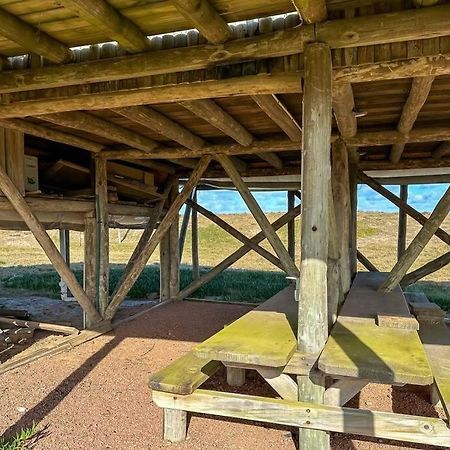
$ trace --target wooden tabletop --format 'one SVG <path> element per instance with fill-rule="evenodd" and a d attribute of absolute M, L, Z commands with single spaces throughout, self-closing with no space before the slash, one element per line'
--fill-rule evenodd
<path fill-rule="evenodd" d="M 203 359 L 216 360 L 224 362 L 273 367 L 283 367 L 287 364 L 297 347 L 297 342 L 295 332 L 297 325 L 297 311 L 298 305 L 294 297 L 294 288 L 290 286 L 274 296 L 262 305 L 251 311 L 204 342 L 194 347 L 194 354 Z"/>

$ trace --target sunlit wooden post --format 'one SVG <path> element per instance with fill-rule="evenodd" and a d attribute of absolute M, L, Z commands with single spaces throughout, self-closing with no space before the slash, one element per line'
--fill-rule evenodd
<path fill-rule="evenodd" d="M 318 354 L 322 349 L 328 337 L 327 302 L 327 270 L 329 230 L 329 182 L 331 175 L 330 147 L 331 143 L 331 116 L 332 112 L 331 99 L 331 52 L 327 45 L 320 43 L 313 43 L 305 47 L 305 72 L 303 106 L 302 196 L 301 260 L 298 323 L 298 348 L 301 353 Z M 308 402 L 322 403 L 325 389 L 324 377 L 312 371 L 310 376 L 298 376 L 299 400 Z M 323 450 L 329 448 L 329 435 L 322 431 L 299 429 L 299 448 L 311 450 L 318 449 Z"/>

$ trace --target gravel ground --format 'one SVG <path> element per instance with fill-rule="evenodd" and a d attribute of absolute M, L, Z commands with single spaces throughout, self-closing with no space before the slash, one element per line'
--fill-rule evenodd
<path fill-rule="evenodd" d="M 47 450 L 159 449 L 163 448 L 198 449 L 294 449 L 295 445 L 289 429 L 207 417 L 193 416 L 190 422 L 188 440 L 181 444 L 167 444 L 162 439 L 162 411 L 152 403 L 147 381 L 150 374 L 160 369 L 192 348 L 195 343 L 203 340 L 250 309 L 246 306 L 206 303 L 185 302 L 177 304 L 171 304 L 152 310 L 133 321 L 116 328 L 113 333 L 98 338 L 64 354 L 39 360 L 29 365 L 3 375 L 0 387 L 0 431 L 8 436 L 35 420 L 43 432 L 34 449 Z M 351 405 L 378 410 L 432 416 L 437 417 L 437 411 L 427 404 L 427 391 L 421 388 L 368 385 Z M 381 450 L 406 449 L 433 449 L 429 446 L 414 446 L 333 435 L 332 449 Z M 246 385 L 241 388 L 241 392 L 270 396 L 274 393 L 257 375 L 249 373 Z M 229 391 L 223 381 L 223 373 L 219 373 L 208 382 L 209 386 Z"/>

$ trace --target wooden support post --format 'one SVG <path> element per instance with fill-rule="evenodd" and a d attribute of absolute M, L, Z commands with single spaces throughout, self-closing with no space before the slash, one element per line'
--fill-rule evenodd
<path fill-rule="evenodd" d="M 83 277 L 83 287 L 92 304 L 95 305 L 96 299 L 96 285 L 97 281 L 96 276 L 96 242 L 97 222 L 95 217 L 88 217 L 85 218 L 84 239 L 84 254 Z M 84 328 L 90 328 L 92 324 L 91 324 L 88 316 L 84 314 Z"/>
<path fill-rule="evenodd" d="M 398 245 L 397 249 L 398 259 L 402 256 L 406 249 L 406 244 L 407 222 L 407 215 L 403 209 L 399 208 L 398 234 Z M 400 198 L 403 202 L 407 203 L 408 197 L 408 185 L 400 185 Z"/>
<path fill-rule="evenodd" d="M 161 240 L 159 245 L 160 253 L 160 300 L 163 301 L 170 299 L 170 235 L 166 234 Z"/>
<path fill-rule="evenodd" d="M 402 279 L 408 270 L 415 261 L 447 216 L 450 210 L 450 188 L 448 188 L 441 199 L 438 203 L 428 220 L 410 244 L 407 249 L 398 261 L 385 281 L 378 289 L 382 292 L 390 292 Z"/>
<path fill-rule="evenodd" d="M 6 173 L 4 169 L 0 166 L 0 188 L 16 210 L 31 231 L 58 273 L 65 282 L 73 294 L 75 298 L 88 315 L 93 322 L 97 322 L 101 321 L 101 317 L 78 282 L 75 276 L 65 262 L 56 246 L 48 235 L 44 228 L 33 213 L 25 200 Z"/>
<path fill-rule="evenodd" d="M 234 367 L 227 367 L 226 370 L 227 382 L 229 386 L 235 386 L 237 387 L 245 385 L 246 373 L 245 369 Z"/>
<path fill-rule="evenodd" d="M 358 190 L 357 167 L 355 164 L 350 164 L 349 167 L 350 200 L 350 230 L 349 234 L 350 262 L 351 273 L 352 279 L 357 271 L 357 265 L 358 261 L 357 254 L 357 222 L 358 194 Z"/>
<path fill-rule="evenodd" d="M 303 108 L 302 196 L 301 261 L 298 322 L 298 351 L 317 355 L 323 348 L 328 337 L 327 302 L 327 267 L 329 238 L 328 234 L 329 194 L 329 184 L 323 181 L 331 178 L 330 154 L 332 101 L 331 92 L 332 72 L 330 48 L 326 44 L 315 43 L 305 46 L 305 70 Z M 299 400 L 316 403 L 323 403 L 325 388 L 324 377 L 315 372 L 308 376 L 298 376 Z M 299 447 L 311 450 L 323 450 L 329 448 L 329 435 L 325 432 L 299 429 Z"/>
<path fill-rule="evenodd" d="M 10 178 L 22 195 L 25 193 L 24 159 L 24 135 L 22 132 L 8 129 L 4 131 L 5 147 L 6 155 L 5 153 L 6 171 Z"/>
<path fill-rule="evenodd" d="M 97 235 L 97 254 L 96 258 L 97 264 L 97 284 L 98 306 L 100 313 L 103 317 L 109 302 L 109 224 L 108 201 L 108 188 L 107 161 L 103 158 L 95 158 L 95 179 L 96 201 Z"/>
<path fill-rule="evenodd" d="M 164 420 L 163 424 L 164 430 L 164 440 L 175 443 L 183 441 L 186 439 L 187 429 L 187 413 L 186 411 L 164 408 Z"/>
<path fill-rule="evenodd" d="M 186 237 L 187 231 L 189 225 L 191 213 L 191 208 L 187 203 L 185 206 L 185 211 L 184 213 L 179 235 L 179 256 L 180 262 L 181 262 L 183 254 Z M 192 199 L 192 194 L 191 197 Z"/>
<path fill-rule="evenodd" d="M 106 312 L 106 317 L 112 318 L 117 309 L 125 298 L 125 297 L 142 272 L 149 259 L 174 221 L 178 216 L 180 209 L 187 199 L 210 163 L 211 157 L 207 156 L 201 159 L 184 186 L 182 191 L 173 202 L 156 230 L 146 242 L 142 242 L 138 253 L 134 253 L 132 258 L 129 263 L 125 272 L 118 284 L 114 292 L 110 303 Z"/>
<path fill-rule="evenodd" d="M 68 266 L 70 267 L 70 231 L 65 229 L 59 229 L 59 236 L 60 252 Z M 68 289 L 63 280 L 61 280 L 61 291 L 60 289 L 62 299 L 65 300 L 71 295 Z"/>
<path fill-rule="evenodd" d="M 350 186 L 349 163 L 349 157 L 346 145 L 342 140 L 337 140 L 332 147 L 332 174 L 331 178 L 334 207 L 334 212 L 336 219 L 336 234 L 339 240 L 339 247 L 340 274 L 343 294 L 346 294 L 350 288 L 352 277 L 351 251 L 349 247 L 351 236 L 352 206 Z"/>
<path fill-rule="evenodd" d="M 170 264 L 169 281 L 169 298 L 174 299 L 178 294 L 180 287 L 180 269 L 179 236 L 179 213 L 174 218 L 174 219 L 168 233 L 170 244 L 170 255 L 169 260 Z M 175 201 L 179 193 L 179 186 L 178 181 L 173 185 L 171 192 L 169 194 L 169 200 L 171 205 Z"/>
<path fill-rule="evenodd" d="M 295 260 L 295 219 L 294 219 L 288 223 L 288 252 L 294 262 Z M 288 211 L 292 211 L 295 206 L 295 196 L 293 191 L 288 191 L 287 194 Z"/>
<path fill-rule="evenodd" d="M 195 281 L 200 278 L 199 261 L 199 249 L 198 226 L 198 216 L 197 211 L 193 210 L 192 213 L 191 230 L 192 252 L 192 260 L 193 280 Z M 193 193 L 193 201 L 198 204 L 197 197 L 197 188 Z"/>
<path fill-rule="evenodd" d="M 258 204 L 243 180 L 230 158 L 224 155 L 219 155 L 217 158 L 235 186 L 266 237 L 285 268 L 286 273 L 291 276 L 298 276 L 298 269 L 281 240 L 274 230 L 261 208 Z"/>

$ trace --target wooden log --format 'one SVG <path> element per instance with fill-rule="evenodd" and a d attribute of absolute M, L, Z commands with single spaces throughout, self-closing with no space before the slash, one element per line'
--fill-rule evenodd
<path fill-rule="evenodd" d="M 221 228 L 234 237 L 249 247 L 270 262 L 282 270 L 284 270 L 281 261 L 272 254 L 265 249 L 256 244 L 254 244 L 252 240 L 248 238 L 239 231 L 233 227 L 224 220 L 219 217 L 210 211 L 194 202 L 188 200 L 186 203 L 187 207 L 189 207 L 206 217 Z"/>
<path fill-rule="evenodd" d="M 124 275 L 113 293 L 111 301 L 105 313 L 105 317 L 112 318 L 115 312 L 122 302 L 130 289 L 142 272 L 148 260 L 153 253 L 163 237 L 167 232 L 178 214 L 181 207 L 185 202 L 200 179 L 210 162 L 211 157 L 203 157 L 200 161 L 197 167 L 192 173 L 181 192 L 173 202 L 168 211 L 160 223 L 159 226 L 149 239 L 140 248 L 139 254 L 134 254 L 133 262 L 130 260 L 130 265 L 128 266 Z"/>
<path fill-rule="evenodd" d="M 88 113 L 79 111 L 80 112 L 71 112 L 39 116 L 39 118 L 61 126 L 82 130 L 86 131 L 95 135 L 104 137 L 107 139 L 127 144 L 143 151 L 148 152 L 158 146 L 158 143 L 151 139 L 108 121 Z"/>
<path fill-rule="evenodd" d="M 439 257 L 425 264 L 419 268 L 405 275 L 402 279 L 400 283 L 403 288 L 411 284 L 415 283 L 421 279 L 437 271 L 450 264 L 450 252 L 447 252 Z"/>
<path fill-rule="evenodd" d="M 288 252 L 294 262 L 295 260 L 295 219 L 288 223 Z M 288 212 L 293 210 L 295 206 L 295 196 L 293 191 L 288 191 L 287 196 Z"/>
<path fill-rule="evenodd" d="M 24 150 L 24 134 L 19 131 L 6 129 L 4 135 L 5 142 L 6 170 L 8 175 L 21 194 L 25 194 L 25 180 L 24 167 L 25 163 L 24 159 L 25 155 Z"/>
<path fill-rule="evenodd" d="M 219 155 L 217 158 L 220 163 L 225 170 L 252 214 L 264 233 L 275 252 L 283 265 L 285 271 L 291 276 L 298 276 L 298 269 L 281 240 L 274 230 L 261 208 L 256 201 L 248 188 L 245 184 L 231 160 L 226 155 Z"/>
<path fill-rule="evenodd" d="M 99 322 L 101 319 L 94 306 L 78 282 L 75 276 L 65 262 L 55 245 L 33 213 L 27 203 L 7 175 L 4 169 L 0 167 L 0 188 L 27 225 L 59 274 L 81 306 L 93 322 Z"/>
<path fill-rule="evenodd" d="M 157 85 L 148 84 L 131 90 L 111 88 L 107 91 L 97 92 L 88 85 L 82 85 L 83 92 L 68 93 L 66 88 L 56 88 L 57 95 L 49 99 L 41 95 L 41 91 L 29 92 L 30 100 L 22 100 L 19 94 L 7 104 L 2 105 L 0 112 L 0 118 L 8 118 L 34 116 L 42 114 L 89 109 L 93 110 L 153 104 L 164 102 L 176 102 L 200 99 L 227 97 L 231 95 L 237 95 L 297 93 L 301 91 L 297 73 L 278 73 L 274 74 L 263 74 L 221 79 L 213 79 L 188 83 Z M 82 95 L 88 90 L 89 95 Z"/>
<path fill-rule="evenodd" d="M 14 15 L 0 8 L 0 34 L 13 42 L 17 43 L 21 47 L 27 52 L 32 52 L 42 56 L 55 63 L 66 63 L 71 61 L 73 57 L 72 51 L 66 46 L 46 33 L 23 21 Z"/>
<path fill-rule="evenodd" d="M 70 230 L 61 228 L 59 231 L 59 249 L 62 256 L 64 260 L 70 268 L 70 259 L 71 261 L 70 254 Z M 71 294 L 63 280 L 61 280 L 60 285 L 60 292 L 62 300 L 66 300 Z"/>
<path fill-rule="evenodd" d="M 97 281 L 96 252 L 97 248 L 96 244 L 97 222 L 96 218 L 87 216 L 85 219 L 84 238 L 84 250 L 83 273 L 83 288 L 93 305 L 96 305 L 97 289 Z M 89 320 L 89 317 L 84 314 L 84 322 L 85 328 L 91 328 L 91 324 Z"/>
<path fill-rule="evenodd" d="M 399 209 L 398 234 L 397 254 L 398 260 L 405 251 L 406 247 L 407 220 L 407 216 L 404 210 Z M 400 185 L 400 200 L 407 204 L 408 196 L 408 185 Z"/>
<path fill-rule="evenodd" d="M 110 39 L 118 42 L 120 46 L 132 53 L 149 50 L 149 41 L 146 35 L 132 22 L 115 9 L 106 0 L 61 0 L 60 4 L 66 8 L 72 11 L 79 17 L 83 19 L 95 27 L 100 29 L 105 32 Z"/>
<path fill-rule="evenodd" d="M 182 222 L 180 230 L 179 241 L 179 258 L 181 263 L 185 244 L 186 237 L 191 215 L 191 211 L 192 209 L 190 205 L 186 204 Z M 192 199 L 192 193 L 191 195 L 191 201 Z"/>
<path fill-rule="evenodd" d="M 412 80 L 410 92 L 407 100 L 403 108 L 401 116 L 396 129 L 402 134 L 407 135 L 412 129 L 422 108 L 426 101 L 431 90 L 432 85 L 434 81 L 434 76 L 429 76 L 427 77 L 417 77 Z M 397 163 L 401 158 L 405 147 L 404 143 L 393 144 L 390 154 L 390 159 L 393 163 Z"/>
<path fill-rule="evenodd" d="M 218 392 L 197 389 L 195 393 L 188 395 L 177 395 L 157 391 L 153 391 L 152 397 L 157 406 L 164 408 L 175 408 L 186 411 L 221 416 L 267 423 L 275 423 L 305 429 L 313 429 L 326 431 L 360 435 L 447 447 L 450 437 L 450 433 L 446 421 L 441 419 L 365 410 L 324 405 L 311 402 L 291 401 L 231 393 Z"/>
<path fill-rule="evenodd" d="M 181 291 L 178 296 L 178 300 L 181 300 L 189 296 L 202 286 L 210 281 L 237 261 L 251 251 L 250 247 L 243 245 L 241 247 L 226 258 L 220 263 L 208 272 L 197 279 L 192 283 Z M 299 204 L 292 211 L 287 213 L 272 223 L 272 227 L 276 231 L 300 214 L 301 208 Z M 266 238 L 262 231 L 251 238 L 253 243 L 258 244 Z"/>
<path fill-rule="evenodd" d="M 190 22 L 191 22 L 208 41 L 214 44 L 218 44 L 223 43 L 232 38 L 232 30 L 215 9 L 208 0 L 174 0 L 174 4 L 178 11 Z"/>
<path fill-rule="evenodd" d="M 191 232 L 192 250 L 191 248 L 192 256 L 192 260 L 193 282 L 200 278 L 199 259 L 199 241 L 198 218 L 197 211 L 193 209 L 192 213 Z M 193 202 L 197 204 L 197 188 L 193 192 Z"/>
<path fill-rule="evenodd" d="M 345 83 L 336 83 L 333 87 L 333 110 L 335 115 L 338 128 L 343 138 L 355 136 L 357 132 L 357 120 L 355 114 L 355 105 L 353 91 L 351 84 L 347 82 Z"/>
<path fill-rule="evenodd" d="M 293 0 L 294 5 L 296 8 L 301 18 L 304 22 L 309 24 L 324 21 L 327 17 L 327 6 L 325 0 L 318 0 L 314 1 L 306 0 Z"/>
<path fill-rule="evenodd" d="M 100 152 L 104 147 L 103 145 L 78 136 L 56 130 L 19 119 L 11 119 L 7 120 L 0 120 L 0 126 L 9 129 L 39 137 L 61 143 L 84 149 L 93 152 Z"/>
<path fill-rule="evenodd" d="M 285 133 L 293 142 L 301 142 L 302 138 L 302 129 L 295 119 L 279 99 L 273 94 L 271 95 L 256 95 L 251 97 L 257 104 Z"/>
<path fill-rule="evenodd" d="M 379 271 L 375 265 L 364 255 L 361 251 L 357 250 L 357 258 L 358 260 L 368 271 L 373 272 L 379 272 Z"/>
<path fill-rule="evenodd" d="M 350 250 L 349 246 L 351 229 L 351 201 L 350 186 L 349 163 L 349 158 L 345 144 L 341 139 L 332 144 L 332 159 L 331 178 L 334 208 L 334 213 L 336 217 L 336 235 L 339 236 L 339 255 L 340 275 L 342 286 L 342 291 L 345 295 L 350 288 L 352 276 L 352 272 L 350 260 Z"/>
<path fill-rule="evenodd" d="M 422 251 L 426 245 L 436 232 L 450 211 L 450 188 L 448 188 L 441 199 L 438 203 L 427 221 L 405 251 L 392 270 L 385 282 L 380 287 L 380 292 L 389 292 L 400 282 Z"/>
<path fill-rule="evenodd" d="M 169 237 L 169 258 L 170 262 L 169 283 L 169 291 L 170 299 L 176 298 L 180 289 L 180 260 L 178 242 L 179 244 L 179 213 L 174 218 L 174 219 L 169 229 L 167 234 Z M 169 194 L 169 201 L 171 205 L 176 199 L 179 192 L 179 184 L 177 177 Z"/>
<path fill-rule="evenodd" d="M 109 302 L 109 222 L 108 199 L 108 184 L 107 161 L 102 158 L 95 158 L 95 181 L 96 203 L 96 215 L 97 223 L 96 244 L 97 250 L 96 254 L 97 268 L 97 284 L 98 306 L 100 313 L 103 317 Z"/>
<path fill-rule="evenodd" d="M 74 327 L 55 324 L 34 321 L 28 320 L 23 320 L 19 319 L 0 316 L 0 323 L 17 327 L 22 327 L 26 328 L 39 329 L 48 331 L 52 331 L 65 334 L 78 334 L 79 330 Z M 2 313 L 1 309 L 0 313 Z"/>
<path fill-rule="evenodd" d="M 159 245 L 160 257 L 160 301 L 165 301 L 170 300 L 170 237 L 167 233 L 161 240 Z"/>
<path fill-rule="evenodd" d="M 131 120 L 145 127 L 155 131 L 190 149 L 200 149 L 206 144 L 203 139 L 195 135 L 187 129 L 178 124 L 157 111 L 148 107 L 142 106 L 136 106 L 132 107 L 118 108 L 114 110 L 114 111 Z"/>
<path fill-rule="evenodd" d="M 301 256 L 298 320 L 298 351 L 317 355 L 323 348 L 328 337 L 327 296 L 327 270 L 329 235 L 329 184 L 322 181 L 331 179 L 330 147 L 331 143 L 332 79 L 331 52 L 327 45 L 320 43 L 313 43 L 305 47 L 305 71 L 303 105 L 302 200 Z M 324 393 L 324 377 L 315 372 L 309 376 L 298 376 L 299 400 L 322 404 Z M 323 432 L 299 429 L 299 448 L 318 449 L 323 450 L 329 448 L 329 435 Z"/>
<path fill-rule="evenodd" d="M 374 190 L 390 201 L 398 207 L 405 211 L 407 215 L 411 217 L 423 226 L 428 221 L 427 217 L 422 214 L 409 205 L 403 201 L 398 197 L 372 178 L 360 171 L 358 173 L 358 177 L 361 181 L 369 186 Z M 440 228 L 438 228 L 435 234 L 441 240 L 448 245 L 450 245 L 450 236 L 447 232 Z"/>

